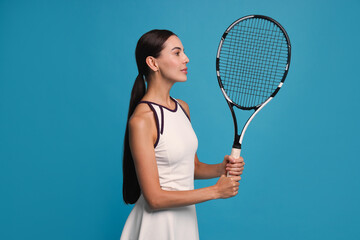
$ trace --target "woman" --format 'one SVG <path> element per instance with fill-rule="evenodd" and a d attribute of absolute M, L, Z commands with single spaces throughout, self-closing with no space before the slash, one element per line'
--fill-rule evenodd
<path fill-rule="evenodd" d="M 226 156 L 222 163 L 211 165 L 200 162 L 196 154 L 198 142 L 190 122 L 189 106 L 183 101 L 176 100 L 169 95 L 170 90 L 174 83 L 187 81 L 187 64 L 189 60 L 185 54 L 182 43 L 175 34 L 167 30 L 152 30 L 141 37 L 138 41 L 135 54 L 139 72 L 132 90 L 124 146 L 123 173 L 123 196 L 126 203 L 136 203 L 126 222 L 122 233 L 121 240 L 147 239 L 152 240 L 192 240 L 199 239 L 196 213 L 194 204 L 214 199 L 234 197 L 238 192 L 239 180 L 243 170 L 244 163 L 242 158 L 236 159 Z M 201 179 L 215 178 L 220 177 L 217 183 L 213 186 L 194 190 L 194 178 Z M 225 177 L 226 171 L 230 171 L 231 177 Z M 147 92 L 144 81 L 147 81 Z"/>

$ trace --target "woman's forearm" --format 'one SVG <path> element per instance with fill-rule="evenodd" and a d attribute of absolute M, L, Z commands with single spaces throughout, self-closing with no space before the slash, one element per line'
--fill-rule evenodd
<path fill-rule="evenodd" d="M 219 198 L 219 194 L 217 190 L 217 186 L 216 185 L 212 186 L 199 189 L 183 191 L 174 191 L 160 190 L 155 194 L 149 198 L 145 198 L 152 210 L 158 210 L 170 208 L 186 206 L 203 202 Z"/>
<path fill-rule="evenodd" d="M 195 164 L 195 173 L 194 178 L 197 179 L 208 179 L 213 178 L 220 177 L 222 173 L 224 173 L 225 169 L 224 171 L 225 168 L 222 163 L 216 164 L 208 164 L 197 161 Z"/>

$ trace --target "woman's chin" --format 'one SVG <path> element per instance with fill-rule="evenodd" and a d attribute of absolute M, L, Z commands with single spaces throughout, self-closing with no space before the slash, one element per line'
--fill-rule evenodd
<path fill-rule="evenodd" d="M 186 77 L 178 81 L 181 82 L 186 82 L 187 80 L 187 76 L 184 76 Z"/>

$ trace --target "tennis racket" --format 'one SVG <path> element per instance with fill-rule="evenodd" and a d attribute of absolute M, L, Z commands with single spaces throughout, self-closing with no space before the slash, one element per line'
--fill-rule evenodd
<path fill-rule="evenodd" d="M 270 17 L 259 15 L 248 15 L 237 20 L 228 27 L 222 36 L 217 52 L 216 65 L 216 71 L 219 85 L 231 111 L 233 119 L 235 134 L 234 141 L 231 153 L 232 157 L 237 158 L 240 156 L 243 138 L 246 131 L 250 123 L 259 111 L 274 98 L 282 86 L 289 70 L 291 53 L 291 46 L 289 38 L 284 28 L 276 21 Z M 234 110 L 234 106 L 242 110 L 255 110 L 246 122 L 240 134 L 238 134 L 238 126 L 236 116 Z"/>

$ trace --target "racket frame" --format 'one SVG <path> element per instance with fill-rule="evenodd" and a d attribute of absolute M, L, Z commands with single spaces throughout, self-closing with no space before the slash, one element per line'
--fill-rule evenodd
<path fill-rule="evenodd" d="M 242 143 L 244 135 L 250 123 L 259 111 L 273 99 L 283 85 L 288 72 L 290 66 L 291 52 L 291 44 L 288 35 L 283 27 L 275 20 L 269 17 L 261 15 L 250 15 L 240 18 L 232 23 L 226 30 L 222 36 L 218 49 L 216 57 L 216 72 L 219 85 L 231 111 L 232 116 L 233 118 L 235 135 L 232 149 L 231 154 L 234 158 L 240 157 Z M 268 20 L 272 22 L 278 26 L 281 30 L 286 38 L 288 48 L 288 57 L 287 62 L 283 76 L 279 84 L 272 94 L 262 103 L 256 106 L 252 107 L 244 107 L 239 105 L 232 101 L 225 91 L 222 83 L 219 69 L 220 55 L 221 49 L 224 41 L 227 35 L 232 28 L 241 21 L 247 20 L 251 18 L 260 18 Z M 246 122 L 239 136 L 238 127 L 236 116 L 233 107 L 235 106 L 240 109 L 245 110 L 254 110 L 253 114 L 249 118 Z"/>

